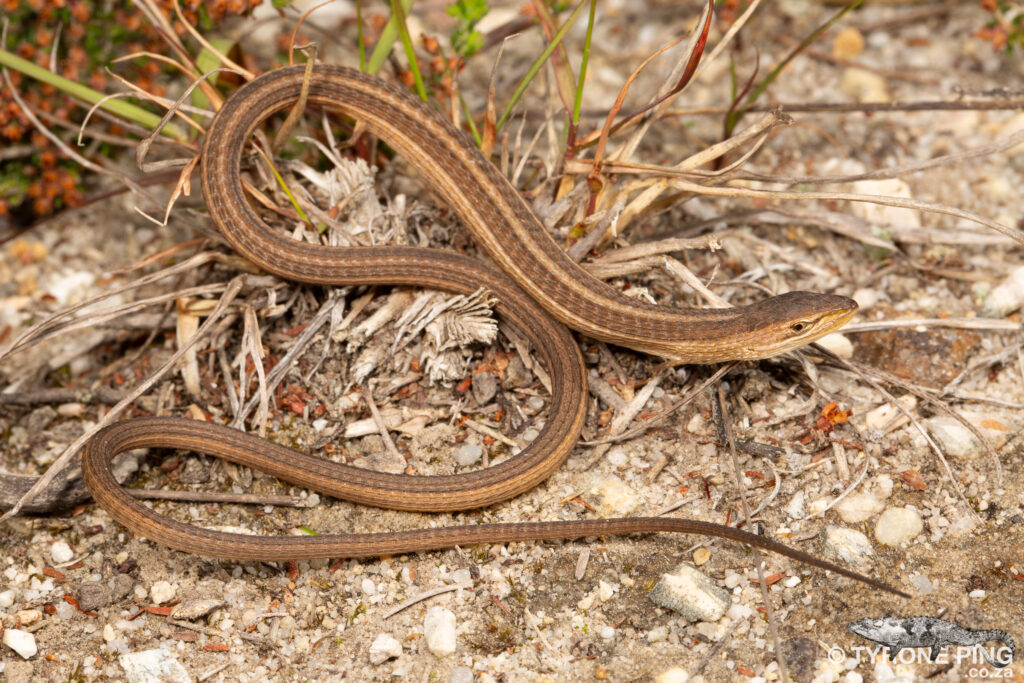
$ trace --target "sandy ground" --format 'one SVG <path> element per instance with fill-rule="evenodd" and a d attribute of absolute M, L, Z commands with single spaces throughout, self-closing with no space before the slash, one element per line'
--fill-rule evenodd
<path fill-rule="evenodd" d="M 836 201 L 701 198 L 671 203 L 632 223 L 622 238 L 633 244 L 727 227 L 722 250 L 675 254 L 718 294 L 742 304 L 770 290 L 812 289 L 856 296 L 862 309 L 853 324 L 914 319 L 972 320 L 975 329 L 918 325 L 845 334 L 852 359 L 945 393 L 935 405 L 894 383 L 885 385 L 948 457 L 948 470 L 915 425 L 875 387 L 845 370 L 785 358 L 743 365 L 728 374 L 725 391 L 736 436 L 777 447 L 768 457 L 738 456 L 744 486 L 767 535 L 817 555 L 828 551 L 822 531 L 836 526 L 868 544 L 863 570 L 912 594 L 906 601 L 778 557 L 762 555 L 778 640 L 773 641 L 751 552 L 720 540 L 662 535 L 474 547 L 366 560 L 286 564 L 221 562 L 170 550 L 129 533 L 93 503 L 53 516 L 23 516 L 6 523 L 0 542 L 0 615 L 7 638 L 33 640 L 38 652 L 26 659 L 0 646 L 2 680 L 417 680 L 430 681 L 655 680 L 778 680 L 777 641 L 795 681 L 962 680 L 979 676 L 1022 679 L 1020 660 L 1001 671 L 972 661 L 931 663 L 919 649 L 890 664 L 846 626 L 862 617 L 937 615 L 968 629 L 1001 629 L 1024 643 L 1022 624 L 1022 367 L 1016 307 L 995 307 L 998 286 L 1023 264 L 1019 245 L 964 218 Z M 649 515 L 681 503 L 672 514 L 728 523 L 742 513 L 732 459 L 718 443 L 707 393 L 642 434 L 599 452 L 582 444 L 545 484 L 507 503 L 460 514 L 426 515 L 376 510 L 321 497 L 196 454 L 150 452 L 122 463 L 134 486 L 293 497 L 296 505 L 154 502 L 156 509 L 194 524 L 276 533 L 375 531 L 468 523 Z M 763 102 L 993 101 L 996 89 L 1020 99 L 1022 62 L 972 37 L 986 17 L 971 3 L 866 6 L 789 65 Z M 467 420 L 491 425 L 508 438 L 528 441 L 546 418 L 546 391 L 505 337 L 495 347 L 471 346 L 458 360 L 456 381 L 430 383 L 419 363 L 426 344 L 419 337 L 369 375 L 376 403 L 395 420 L 392 435 L 416 474 L 464 471 L 452 456 L 508 457 L 510 447 L 465 426 Z M 139 276 L 120 270 L 212 230 L 197 198 L 180 203 L 169 227 L 158 229 L 132 212 L 123 196 L 50 220 L 0 252 L 0 327 L 9 342 L 45 316 Z M 1000 143 L 1024 128 L 1024 113 L 1009 111 L 804 112 L 789 108 L 796 124 L 777 131 L 745 169 L 776 177 L 863 174 Z M 391 322 L 346 356 L 346 341 L 327 343 L 333 324 L 317 331 L 275 394 L 267 421 L 269 438 L 328 457 L 380 468 L 381 438 L 351 426 L 371 417 L 356 381 L 360 359 L 388 348 L 398 333 Z M 160 304 L 59 336 L 0 363 L 0 384 L 22 393 L 50 387 L 130 389 L 173 354 L 179 313 Z M 232 321 L 194 364 L 203 385 L 198 399 L 187 393 L 183 370 L 157 383 L 127 414 L 170 414 L 230 421 L 219 355 L 237 372 L 245 304 L 256 310 L 269 365 L 280 360 L 328 300 L 329 292 L 260 276 L 244 288 Z M 887 179 L 788 188 L 899 196 L 950 205 L 1017 228 L 1024 172 L 1018 148 Z M 663 2 L 601 8 L 587 87 L 586 108 L 606 109 L 630 69 L 693 22 L 694 3 Z M 35 476 L 111 408 L 100 401 L 0 405 L 0 469 Z M 728 104 L 728 57 L 715 62 L 643 139 L 633 159 L 650 165 L 675 163 L 721 138 L 721 117 L 686 112 Z M 468 235 L 395 165 L 378 174 L 376 194 L 411 242 L 473 250 Z M 584 439 L 598 438 L 656 370 L 657 359 L 580 340 L 592 378 L 619 398 L 591 397 Z M 833 10 L 814 2 L 764 8 L 745 31 L 735 57 L 739 80 L 748 78 L 758 49 L 762 74 Z M 683 561 L 695 563 L 729 601 L 724 616 L 695 623 L 650 599 L 651 588 Z M 189 287 L 225 283 L 238 271 L 230 261 L 209 264 L 105 302 L 123 304 Z M 631 427 L 661 414 L 707 375 L 697 367 L 666 372 Z M 697 299 L 666 267 L 610 280 L 616 286 L 644 287 L 660 304 L 688 305 Z M 497 93 L 508 93 L 538 47 L 536 35 L 523 35 L 505 49 Z M 394 299 L 395 293 L 351 288 L 336 292 L 337 320 L 365 303 L 359 322 Z M 471 103 L 485 94 L 493 51 L 477 61 L 461 80 Z M 520 150 L 543 122 L 544 100 L 539 86 L 528 95 Z M 663 59 L 638 78 L 630 102 L 642 102 L 671 68 Z M 141 272 L 151 272 L 218 245 L 207 242 L 161 257 Z M 987 454 L 941 406 L 963 414 L 997 450 Z M 559 137 L 542 134 L 533 153 L 546 160 Z M 389 616 L 394 606 L 439 588 L 447 589 Z M 786 186 L 753 179 L 732 184 L 772 190 Z M 519 180 L 546 173 L 538 161 Z M 141 659 L 160 674 L 136 673 Z M 494 22 L 516 11 L 500 7 Z"/>

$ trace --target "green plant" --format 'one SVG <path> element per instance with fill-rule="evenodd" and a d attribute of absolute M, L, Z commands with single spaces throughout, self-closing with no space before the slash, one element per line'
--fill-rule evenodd
<path fill-rule="evenodd" d="M 486 0 L 457 0 L 446 8 L 446 13 L 460 22 L 451 32 L 451 44 L 454 51 L 463 58 L 467 58 L 477 53 L 483 46 L 483 36 L 476 28 L 477 23 L 490 11 Z"/>
<path fill-rule="evenodd" d="M 1019 1 L 1013 2 L 1006 0 L 981 0 L 981 7 L 992 15 L 992 19 L 986 26 L 975 33 L 976 37 L 991 43 L 997 49 L 1005 48 L 1007 52 L 1012 52 L 1015 47 L 1024 47 L 1024 3 Z"/>
<path fill-rule="evenodd" d="M 76 0 L 58 3 L 41 0 L 2 0 L 0 8 L 7 23 L 7 44 L 0 46 L 0 65 L 6 67 L 15 92 L 40 122 L 72 146 L 85 111 L 80 101 L 94 103 L 111 90 L 114 79 L 106 69 L 118 57 L 146 52 L 164 53 L 164 41 L 132 0 Z M 0 136 L 6 148 L 0 159 L 0 215 L 13 214 L 23 223 L 83 202 L 81 168 L 36 128 L 5 83 L 0 80 Z M 158 60 L 138 58 L 110 68 L 137 86 L 154 95 L 163 95 L 170 74 Z M 247 13 L 256 2 L 248 0 L 220 0 L 212 2 L 185 0 L 182 10 L 187 21 L 209 28 L 227 16 Z M 123 122 L 103 123 L 94 117 L 90 124 L 103 138 L 81 152 L 89 157 L 112 156 L 122 147 L 135 144 Z M 105 108 L 115 111 L 122 117 L 151 129 L 159 118 L 124 100 L 110 100 Z M 173 0 L 160 0 L 156 4 L 168 17 L 173 16 Z"/>

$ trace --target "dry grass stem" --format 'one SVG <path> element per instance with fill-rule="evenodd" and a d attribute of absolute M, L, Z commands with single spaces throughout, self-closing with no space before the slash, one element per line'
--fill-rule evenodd
<path fill-rule="evenodd" d="M 247 276 L 241 275 L 232 279 L 225 290 L 216 308 L 210 315 L 193 338 L 190 344 L 174 353 L 166 362 L 136 387 L 127 393 L 123 399 L 109 410 L 93 427 L 87 430 L 70 444 L 31 488 L 10 510 L 0 517 L 0 523 L 17 515 L 21 508 L 50 484 L 71 461 L 81 447 L 101 429 L 111 423 L 140 396 L 146 392 L 170 370 L 174 368 L 178 362 L 192 346 L 205 336 L 234 299 L 243 286 Z"/>
<path fill-rule="evenodd" d="M 717 382 L 712 399 L 713 412 L 721 440 L 727 444 L 731 459 L 735 489 L 739 496 L 744 522 L 750 522 L 752 518 L 742 471 L 740 467 L 721 382 Z M 775 650 L 774 654 L 780 669 L 780 680 L 789 680 L 786 659 L 781 647 L 781 641 L 778 634 L 778 618 L 775 612 L 764 571 L 764 564 L 759 549 L 751 545 L 750 549 L 758 576 L 762 599 L 766 612 L 769 629 Z"/>

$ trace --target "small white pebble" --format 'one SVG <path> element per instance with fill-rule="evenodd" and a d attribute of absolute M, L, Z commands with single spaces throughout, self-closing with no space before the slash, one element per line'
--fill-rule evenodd
<path fill-rule="evenodd" d="M 376 592 L 376 587 L 374 583 L 371 579 L 367 577 L 362 580 L 361 584 L 361 588 L 363 593 L 368 596 L 373 596 Z"/>
<path fill-rule="evenodd" d="M 8 589 L 0 592 L 0 608 L 7 608 L 13 605 L 15 597 L 15 593 L 13 589 Z"/>
<path fill-rule="evenodd" d="M 42 617 L 42 612 L 34 609 L 29 609 L 25 610 L 19 610 L 15 615 L 15 619 L 23 626 L 27 626 L 39 621 Z"/>
<path fill-rule="evenodd" d="M 55 564 L 62 564 L 68 562 L 73 559 L 74 553 L 71 547 L 64 541 L 55 541 L 50 548 L 50 554 Z"/>
<path fill-rule="evenodd" d="M 471 443 L 467 443 L 460 446 L 454 453 L 454 458 L 457 464 L 464 467 L 470 466 L 475 464 L 481 459 L 483 452 L 481 446 Z"/>
<path fill-rule="evenodd" d="M 977 589 L 969 592 L 969 597 L 973 599 L 983 599 L 987 596 L 987 592 L 981 589 Z"/>
<path fill-rule="evenodd" d="M 17 629 L 6 629 L 3 634 L 3 643 L 12 650 L 24 659 L 28 659 L 36 655 L 37 649 L 34 635 L 28 632 Z"/>
<path fill-rule="evenodd" d="M 875 537 L 878 542 L 890 546 L 897 546 L 916 537 L 923 531 L 923 520 L 918 512 L 908 507 L 901 508 L 888 508 L 880 516 L 875 528 Z"/>
<path fill-rule="evenodd" d="M 649 643 L 655 643 L 665 641 L 668 634 L 667 626 L 657 626 L 647 632 L 646 637 Z"/>
<path fill-rule="evenodd" d="M 456 648 L 456 619 L 454 613 L 446 608 L 435 606 L 428 610 L 424 620 L 424 638 L 428 648 L 435 656 L 442 657 L 454 653 Z"/>
<path fill-rule="evenodd" d="M 610 640 L 615 637 L 616 631 L 612 626 L 606 626 L 601 629 L 600 634 L 601 638 L 606 640 Z"/>
<path fill-rule="evenodd" d="M 173 585 L 166 581 L 156 581 L 150 589 L 150 597 L 152 602 L 159 605 L 170 601 L 174 599 L 176 592 L 176 586 Z"/>

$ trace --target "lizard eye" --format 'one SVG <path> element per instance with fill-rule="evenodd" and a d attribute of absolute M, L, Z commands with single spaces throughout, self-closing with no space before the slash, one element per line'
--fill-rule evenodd
<path fill-rule="evenodd" d="M 799 321 L 791 324 L 791 330 L 794 332 L 799 333 L 805 330 L 809 325 L 809 323 L 805 321 Z"/>

